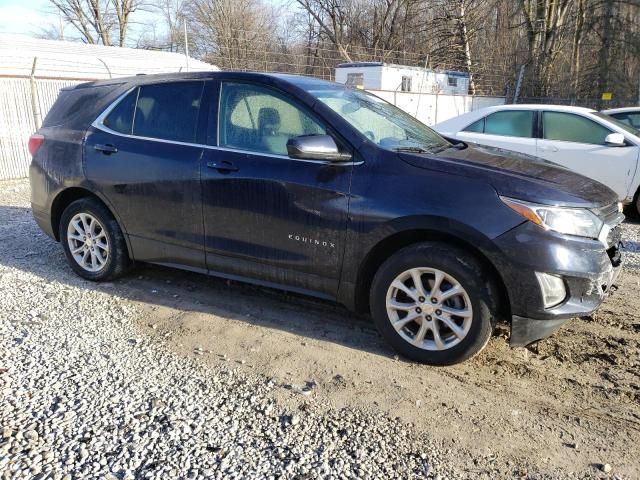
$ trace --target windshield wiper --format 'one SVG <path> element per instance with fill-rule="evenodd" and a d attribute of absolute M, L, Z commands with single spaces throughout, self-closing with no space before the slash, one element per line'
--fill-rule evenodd
<path fill-rule="evenodd" d="M 399 146 L 397 147 L 393 147 L 392 150 L 398 152 L 423 153 L 430 153 L 430 150 L 427 150 L 426 148 L 414 146 Z"/>
<path fill-rule="evenodd" d="M 461 150 L 466 148 L 466 144 L 462 143 L 459 143 L 455 144 L 450 144 L 436 148 L 433 149 L 432 152 L 437 154 L 450 149 L 454 149 Z"/>

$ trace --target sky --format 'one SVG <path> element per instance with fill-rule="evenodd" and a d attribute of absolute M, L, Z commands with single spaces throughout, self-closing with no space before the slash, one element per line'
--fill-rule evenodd
<path fill-rule="evenodd" d="M 59 17 L 52 6 L 49 0 L 0 0 L 0 33 L 10 33 L 37 36 L 39 32 L 51 27 L 59 28 L 60 22 Z M 135 12 L 131 18 L 139 25 L 134 27 L 129 38 L 136 38 L 145 27 L 144 24 L 152 24 L 158 20 L 157 14 L 146 12 Z M 65 26 L 64 31 L 65 39 L 79 38 L 73 26 Z M 284 5 L 288 0 L 266 0 L 275 5 Z"/>
<path fill-rule="evenodd" d="M 9 33 L 36 36 L 44 30 L 55 28 L 57 31 L 60 27 L 60 18 L 49 0 L 0 0 L 0 33 Z M 158 20 L 157 14 L 148 12 L 133 12 L 132 17 L 131 38 L 137 37 L 145 26 L 139 24 L 152 24 Z M 73 26 L 65 25 L 63 30 L 65 39 L 79 39 L 79 35 Z"/>
<path fill-rule="evenodd" d="M 40 26 L 51 22 L 52 19 L 55 19 L 55 15 L 47 14 L 46 9 L 49 4 L 48 0 L 0 0 L 0 33 L 18 33 L 27 34 L 38 32 Z"/>

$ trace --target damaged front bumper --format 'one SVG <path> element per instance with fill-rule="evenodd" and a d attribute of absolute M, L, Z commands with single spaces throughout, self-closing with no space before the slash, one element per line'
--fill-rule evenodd
<path fill-rule="evenodd" d="M 620 254 L 620 261 L 616 267 L 612 266 L 610 271 L 596 275 L 586 281 L 572 282 L 574 292 L 579 284 L 583 284 L 583 293 L 578 297 L 569 299 L 557 308 L 547 310 L 551 314 L 555 314 L 557 318 L 547 319 L 538 319 L 523 317 L 516 315 L 512 316 L 510 343 L 511 347 L 522 347 L 549 336 L 565 324 L 572 318 L 589 314 L 596 310 L 609 293 L 613 291 L 618 284 L 623 267 L 622 257 Z"/>
<path fill-rule="evenodd" d="M 510 299 L 512 320 L 510 342 L 513 347 L 524 346 L 548 336 L 572 318 L 588 315 L 597 309 L 619 280 L 623 265 L 620 227 L 615 225 L 608 236 L 606 245 L 601 241 L 563 235 L 543 230 L 529 222 L 501 236 L 496 243 L 509 263 L 513 262 L 516 266 L 500 270 Z M 544 296 L 536 277 L 540 272 L 562 278 L 566 292 L 565 298 L 559 304 L 545 309 Z"/>

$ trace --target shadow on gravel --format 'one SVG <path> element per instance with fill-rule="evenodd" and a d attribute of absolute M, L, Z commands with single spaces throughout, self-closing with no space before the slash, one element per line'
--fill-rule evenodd
<path fill-rule="evenodd" d="M 112 283 L 93 283 L 80 278 L 69 267 L 60 245 L 42 232 L 33 219 L 29 208 L 0 206 L 0 264 L 36 275 L 43 281 L 53 281 L 75 287 L 115 294 L 126 299 L 187 311 L 206 313 L 263 327 L 279 329 L 296 335 L 328 341 L 388 357 L 394 356 L 395 352 L 383 342 L 370 320 L 355 314 L 338 304 L 309 297 L 175 269 L 147 264 L 139 264 L 126 276 Z"/>

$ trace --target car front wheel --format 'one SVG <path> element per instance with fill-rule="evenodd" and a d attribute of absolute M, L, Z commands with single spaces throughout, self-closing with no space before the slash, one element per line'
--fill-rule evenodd
<path fill-rule="evenodd" d="M 123 234 L 115 219 L 104 205 L 92 198 L 82 198 L 71 203 L 63 212 L 59 227 L 59 238 L 70 265 L 75 272 L 82 277 L 94 281 L 102 281 L 115 279 L 125 273 L 130 263 Z"/>
<path fill-rule="evenodd" d="M 372 315 L 378 329 L 386 340 L 402 355 L 420 362 L 433 365 L 451 365 L 468 359 L 481 351 L 489 341 L 495 324 L 496 296 L 486 271 L 476 259 L 462 250 L 439 243 L 426 242 L 402 249 L 388 259 L 379 269 L 374 278 L 370 294 L 370 302 Z"/>

